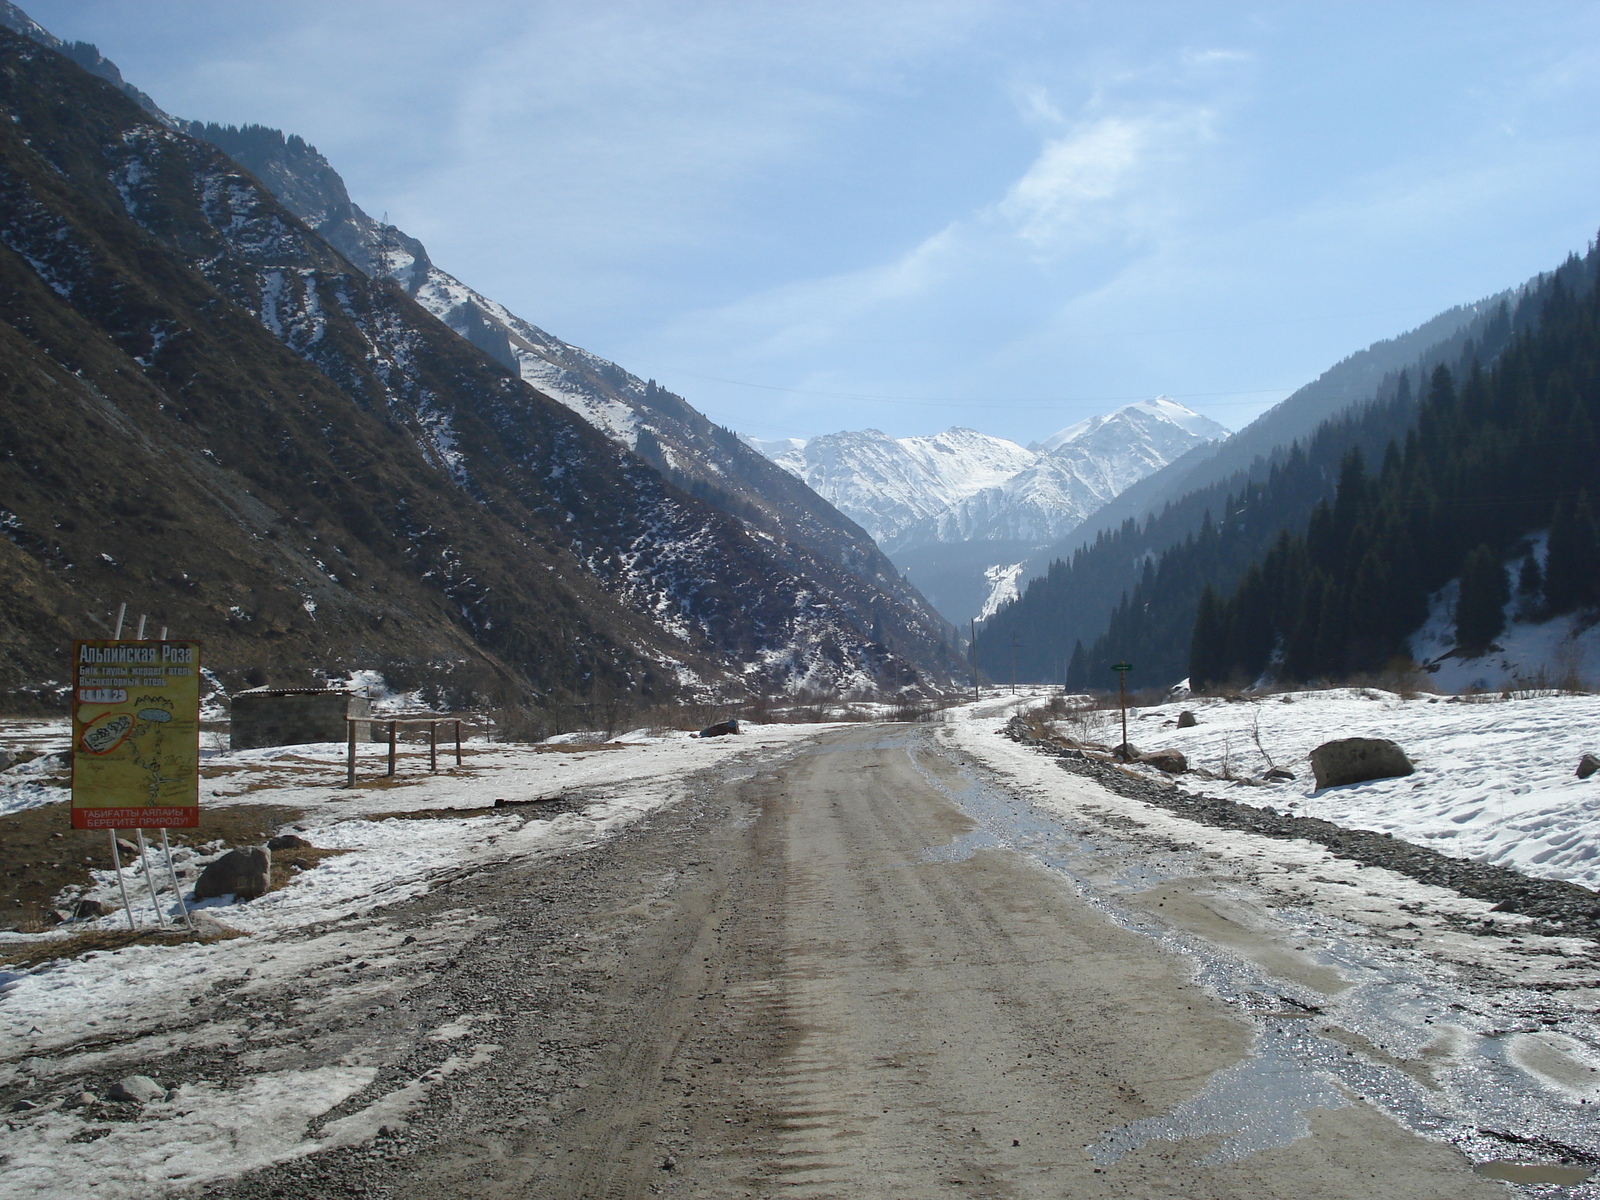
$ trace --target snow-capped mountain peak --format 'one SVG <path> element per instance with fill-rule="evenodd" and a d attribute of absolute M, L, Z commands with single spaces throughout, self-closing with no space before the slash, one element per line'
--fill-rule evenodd
<path fill-rule="evenodd" d="M 882 545 L 912 525 L 942 511 L 967 496 L 1004 482 L 1034 461 L 1036 454 L 1015 443 L 958 426 L 934 435 L 896 438 L 874 429 L 826 434 L 805 441 L 769 442 L 748 441 L 856 521 Z"/>
<path fill-rule="evenodd" d="M 1050 453 L 1069 443 L 1078 442 L 1094 434 L 1109 424 L 1129 428 L 1158 429 L 1163 425 L 1173 426 L 1200 442 L 1214 440 L 1227 436 L 1229 431 L 1218 423 L 1164 395 L 1130 404 L 1112 413 L 1088 418 L 1067 427 L 1029 448 L 1042 453 Z"/>
<path fill-rule="evenodd" d="M 958 426 L 930 436 L 895 438 L 873 429 L 773 442 L 745 439 L 857 522 L 952 620 L 988 611 L 1021 582 L 1018 561 L 1070 534 L 1092 513 L 1134 483 L 1200 444 L 1227 435 L 1226 428 L 1167 397 L 1160 396 L 1078 422 L 1029 447 Z"/>
<path fill-rule="evenodd" d="M 1078 422 L 1029 447 L 957 426 L 935 435 L 895 438 L 873 429 L 823 435 L 808 440 L 746 441 L 805 482 L 865 528 L 879 543 L 892 548 L 985 540 L 1047 543 L 1067 534 L 1093 510 L 1141 478 L 1199 444 L 1228 434 L 1224 427 L 1163 395 Z"/>

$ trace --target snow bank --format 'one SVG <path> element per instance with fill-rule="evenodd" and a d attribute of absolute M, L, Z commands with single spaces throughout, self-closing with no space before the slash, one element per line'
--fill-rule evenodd
<path fill-rule="evenodd" d="M 1130 712 L 1129 739 L 1143 751 L 1170 746 L 1183 751 L 1192 766 L 1253 777 L 1273 763 L 1296 774 L 1294 783 L 1257 787 L 1187 778 L 1183 786 L 1247 803 L 1294 811 L 1349 827 L 1390 833 L 1452 856 L 1501 864 L 1528 873 L 1600 889 L 1600 776 L 1580 781 L 1573 772 L 1584 751 L 1600 752 L 1600 696 L 1561 694 L 1403 697 L 1376 689 L 1336 689 L 1264 697 L 1237 702 L 1196 698 Z M 1352 736 L 1389 738 L 1402 746 L 1418 770 L 1413 776 L 1316 791 L 1308 753 L 1323 741 Z M 1196 714 L 1198 725 L 1180 731 L 1176 715 L 1186 708 Z"/>

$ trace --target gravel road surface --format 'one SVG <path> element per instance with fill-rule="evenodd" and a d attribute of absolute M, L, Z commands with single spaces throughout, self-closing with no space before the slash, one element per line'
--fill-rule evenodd
<path fill-rule="evenodd" d="M 1239 865 L 1160 836 L 1132 834 L 1090 802 L 1073 821 L 1041 817 L 931 726 L 855 726 L 693 780 L 692 795 L 596 849 L 475 872 L 383 916 L 418 941 L 384 970 L 383 1003 L 345 1010 L 283 997 L 279 1054 L 313 1062 L 362 1054 L 382 1066 L 375 1084 L 324 1123 L 412 1086 L 412 1100 L 367 1137 L 206 1190 L 214 1196 L 477 1197 L 1127 1197 L 1460 1200 L 1509 1194 L 1448 1141 L 1477 1118 L 1448 1110 L 1459 1053 L 1433 1048 L 1400 1055 L 1382 1044 L 1380 1013 L 1340 1028 L 1326 1018 L 1351 996 L 1394 992 L 1397 980 L 1313 948 L 1306 933 L 1247 910 Z M 1528 1156 L 1583 1164 L 1582 1138 L 1523 1139 Z M 436 931 L 464 921 L 470 934 L 441 941 Z M 1560 1103 L 1579 1104 L 1581 1079 Z"/>

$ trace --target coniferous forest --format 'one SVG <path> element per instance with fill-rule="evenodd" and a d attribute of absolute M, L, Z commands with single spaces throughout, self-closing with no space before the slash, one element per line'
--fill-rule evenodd
<path fill-rule="evenodd" d="M 1593 249 L 1530 285 L 1517 304 L 1486 312 L 1459 353 L 1423 355 L 1416 370 L 1388 378 L 1370 402 L 1322 425 L 1312 437 L 1210 488 L 1187 495 L 1141 523 L 1130 519 L 1053 566 L 980 629 L 977 648 L 986 677 L 1004 679 L 1014 657 L 1019 680 L 1058 681 L 1073 689 L 1108 687 L 1110 662 L 1132 661 L 1131 687 L 1165 686 L 1189 674 L 1195 686 L 1253 680 L 1268 672 L 1289 681 L 1332 678 L 1384 668 L 1428 615 L 1428 594 L 1461 575 L 1469 557 L 1482 546 L 1464 596 L 1468 645 L 1493 641 L 1504 608 L 1485 554 L 1502 563 L 1530 533 L 1550 528 L 1552 545 L 1575 547 L 1553 555 L 1554 589 L 1547 579 L 1524 598 L 1544 612 L 1568 611 L 1588 595 L 1587 585 L 1567 581 L 1594 538 L 1584 474 L 1593 458 L 1592 422 L 1600 419 L 1593 358 L 1600 336 L 1592 306 L 1600 259 Z M 1506 587 L 1520 588 L 1528 563 Z"/>
<path fill-rule="evenodd" d="M 1571 613 L 1600 599 L 1600 548 L 1589 493 L 1596 480 L 1597 427 L 1600 423 L 1600 293 L 1593 286 L 1600 258 L 1593 248 L 1581 269 L 1553 279 L 1534 327 L 1515 337 L 1488 369 L 1475 359 L 1454 372 L 1442 364 L 1434 369 L 1407 433 L 1388 444 L 1379 463 L 1369 466 L 1358 448 L 1344 456 L 1335 497 L 1317 504 L 1302 534 L 1286 535 L 1229 590 L 1207 587 L 1199 595 L 1190 646 L 1190 676 L 1195 687 L 1270 674 L 1285 681 L 1302 682 L 1376 671 L 1407 652 L 1406 641 L 1428 616 L 1430 595 L 1457 579 L 1456 643 L 1465 654 L 1482 653 L 1504 629 L 1505 608 L 1516 590 L 1519 612 L 1531 618 Z M 1548 556 L 1542 565 L 1532 551 L 1534 536 L 1548 532 Z"/>

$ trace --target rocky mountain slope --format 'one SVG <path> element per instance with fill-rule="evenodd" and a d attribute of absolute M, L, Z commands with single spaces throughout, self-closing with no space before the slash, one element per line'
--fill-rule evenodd
<path fill-rule="evenodd" d="M 1077 528 L 1086 518 L 1137 481 L 1194 449 L 1226 436 L 1224 427 L 1164 396 L 1079 422 L 1030 447 L 957 427 L 934 436 L 895 439 L 874 430 L 823 435 L 806 441 L 751 442 L 871 532 L 891 557 L 952 620 L 987 614 L 1013 591 L 1020 563 Z"/>
<path fill-rule="evenodd" d="M 890 626 L 904 626 L 910 639 L 943 641 L 953 634 L 858 525 L 726 430 L 713 424 L 681 397 L 602 358 L 546 332 L 437 267 L 420 241 L 372 218 L 350 199 L 344 182 L 328 161 L 301 138 L 259 126 L 232 127 L 192 122 L 183 128 L 219 147 L 261 179 L 283 203 L 369 276 L 391 278 L 425 310 L 543 393 L 568 406 L 612 440 L 639 454 L 684 490 L 747 524 L 792 571 L 812 572 L 818 557 L 835 568 L 818 586 L 870 593 Z"/>
<path fill-rule="evenodd" d="M 711 507 L 454 333 L 388 281 L 373 282 L 223 153 L 154 119 L 121 90 L 27 39 L 0 36 L 0 308 L 0 415 L 6 451 L 0 466 L 0 635 L 9 649 L 0 688 L 49 699 L 70 636 L 100 633 L 121 600 L 177 634 L 205 639 L 208 661 L 226 680 L 308 678 L 310 671 L 373 667 L 479 698 L 540 700 L 610 688 L 645 696 L 803 686 L 905 688 L 947 669 L 939 622 L 814 552 Z"/>

